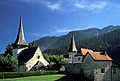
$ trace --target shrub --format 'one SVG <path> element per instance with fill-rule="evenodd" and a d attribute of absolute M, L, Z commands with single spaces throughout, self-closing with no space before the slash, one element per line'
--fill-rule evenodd
<path fill-rule="evenodd" d="M 35 76 L 44 75 L 55 74 L 59 72 L 57 71 L 31 71 L 29 72 L 0 72 L 0 78 L 4 78 L 2 77 L 7 78 L 13 78 L 22 77 Z"/>
<path fill-rule="evenodd" d="M 53 67 L 53 69 L 59 70 L 62 64 L 65 64 L 67 61 L 64 57 L 63 55 L 52 55 L 51 54 L 50 59 L 52 66 L 49 67 Z"/>

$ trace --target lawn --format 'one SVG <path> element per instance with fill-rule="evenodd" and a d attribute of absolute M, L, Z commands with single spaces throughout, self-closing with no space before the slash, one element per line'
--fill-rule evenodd
<path fill-rule="evenodd" d="M 1 79 L 0 80 L 1 81 L 54 81 L 60 79 L 60 78 L 66 76 L 62 74 L 53 74 L 51 75 L 46 75 L 36 76 L 26 77 L 18 78 L 4 79 L 5 80 Z"/>
<path fill-rule="evenodd" d="M 26 77 L 16 78 L 4 79 L 0 79 L 0 81 L 92 81 L 83 76 L 77 75 L 69 75 L 57 74 L 53 74 L 51 75 L 46 75 L 36 76 Z"/>

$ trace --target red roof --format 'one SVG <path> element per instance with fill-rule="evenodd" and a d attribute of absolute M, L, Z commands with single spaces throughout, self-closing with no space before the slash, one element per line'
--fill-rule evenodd
<path fill-rule="evenodd" d="M 81 48 L 81 51 L 82 55 L 86 55 L 89 51 L 89 53 L 94 60 L 98 61 L 99 60 L 108 61 L 112 61 L 112 59 L 107 55 L 109 54 L 101 54 L 101 52 L 95 52 L 92 50 Z"/>
<path fill-rule="evenodd" d="M 92 53 L 90 52 L 94 52 L 92 50 L 81 48 L 81 51 L 83 55 L 86 55 L 87 52 Z"/>
<path fill-rule="evenodd" d="M 104 55 L 100 53 L 102 52 L 89 52 L 89 53 L 92 57 L 93 59 L 97 61 L 98 60 L 108 61 L 112 61 L 112 59 L 106 54 Z"/>

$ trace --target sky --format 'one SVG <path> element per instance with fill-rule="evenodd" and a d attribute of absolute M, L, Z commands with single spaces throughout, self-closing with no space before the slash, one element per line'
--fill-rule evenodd
<path fill-rule="evenodd" d="M 29 43 L 42 37 L 47 36 L 59 36 L 64 35 L 71 31 L 76 30 L 83 30 L 89 28 L 101 28 L 105 27 L 109 25 L 120 25 L 120 0 L 0 0 L 0 53 L 4 53 L 6 46 L 14 42 L 17 36 L 19 26 L 21 9 L 22 9 L 23 28 L 25 36 L 27 43 Z"/>

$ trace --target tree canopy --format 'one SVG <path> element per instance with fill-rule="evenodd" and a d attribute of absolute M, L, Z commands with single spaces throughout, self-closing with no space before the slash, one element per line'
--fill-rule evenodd
<path fill-rule="evenodd" d="M 10 54 L 8 54 L 4 57 L 1 57 L 0 60 L 0 71 L 8 71 L 6 72 L 11 71 L 14 69 L 18 66 L 18 62 L 16 58 L 15 60 Z"/>
<path fill-rule="evenodd" d="M 36 47 L 37 45 L 36 41 L 35 40 L 31 43 L 29 43 L 29 48 Z"/>

